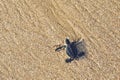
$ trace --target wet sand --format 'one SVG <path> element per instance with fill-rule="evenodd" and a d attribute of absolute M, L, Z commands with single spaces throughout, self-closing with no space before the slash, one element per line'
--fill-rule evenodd
<path fill-rule="evenodd" d="M 0 80 L 120 80 L 120 0 L 0 0 Z M 59 52 L 55 52 L 55 45 L 62 45 L 66 43 L 64 41 L 66 37 L 69 37 L 71 41 L 73 41 L 79 38 L 83 38 L 86 44 L 87 54 L 88 55 L 78 61 L 76 59 L 70 63 L 65 63 L 65 59 L 70 58 L 66 54 L 64 49 Z"/>

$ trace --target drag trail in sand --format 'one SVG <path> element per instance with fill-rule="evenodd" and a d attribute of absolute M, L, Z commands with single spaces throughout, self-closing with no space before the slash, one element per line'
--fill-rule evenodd
<path fill-rule="evenodd" d="M 0 80 L 86 80 L 84 79 L 91 80 L 120 80 L 120 0 L 0 0 Z M 69 37 L 71 41 L 81 38 L 85 40 L 87 51 L 88 52 L 87 57 L 78 61 L 73 61 L 70 63 L 65 63 L 65 59 L 68 58 L 64 50 L 55 53 L 55 49 L 54 45 L 64 44 L 65 37 Z"/>

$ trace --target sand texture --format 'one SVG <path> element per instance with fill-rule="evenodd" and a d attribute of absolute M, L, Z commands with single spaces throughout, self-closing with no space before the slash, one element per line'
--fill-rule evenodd
<path fill-rule="evenodd" d="M 120 0 L 0 0 L 0 80 L 120 80 Z M 80 38 L 84 39 L 87 55 L 83 58 L 78 59 L 80 60 L 75 60 L 70 63 L 66 63 L 65 60 L 69 58 L 66 54 L 65 49 L 58 52 L 55 52 L 56 45 L 61 45 L 65 44 L 65 37 L 69 37 L 71 41 L 78 40 L 76 39 Z"/>

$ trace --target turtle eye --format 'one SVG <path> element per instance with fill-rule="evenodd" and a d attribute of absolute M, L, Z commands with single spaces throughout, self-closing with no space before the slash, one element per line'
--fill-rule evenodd
<path fill-rule="evenodd" d="M 70 44 L 70 40 L 66 38 L 66 44 Z"/>

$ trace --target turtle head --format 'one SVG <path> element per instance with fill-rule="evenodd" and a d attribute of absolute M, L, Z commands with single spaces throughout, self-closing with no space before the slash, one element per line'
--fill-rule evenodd
<path fill-rule="evenodd" d="M 69 38 L 65 38 L 67 39 L 65 40 L 66 44 L 70 44 L 70 42 Z"/>

